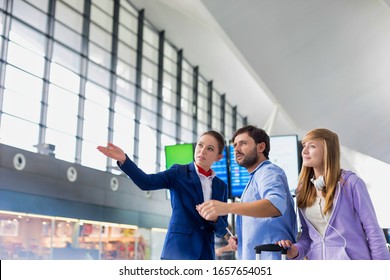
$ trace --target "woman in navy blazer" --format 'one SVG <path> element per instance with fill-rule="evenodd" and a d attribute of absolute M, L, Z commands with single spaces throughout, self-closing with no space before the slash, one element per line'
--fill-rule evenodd
<path fill-rule="evenodd" d="M 118 161 L 118 165 L 140 189 L 147 191 L 166 188 L 170 190 L 172 214 L 160 259 L 187 260 L 208 260 L 215 259 L 214 236 L 222 237 L 227 234 L 227 216 L 218 217 L 215 221 L 208 221 L 201 217 L 195 207 L 207 200 L 213 199 L 226 202 L 228 195 L 227 185 L 222 180 L 215 176 L 215 172 L 211 171 L 211 165 L 222 158 L 222 153 L 224 146 L 224 138 L 217 132 L 212 130 L 204 133 L 200 136 L 195 147 L 194 162 L 184 165 L 175 164 L 167 170 L 154 174 L 146 174 L 126 155 L 122 149 L 110 143 L 106 146 L 97 146 L 98 150 L 107 156 Z"/>

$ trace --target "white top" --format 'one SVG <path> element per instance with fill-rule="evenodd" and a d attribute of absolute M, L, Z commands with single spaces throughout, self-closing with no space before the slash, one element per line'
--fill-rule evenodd
<path fill-rule="evenodd" d="M 307 218 L 317 231 L 323 236 L 327 227 L 330 214 L 331 213 L 327 213 L 325 216 L 323 213 L 324 206 L 325 202 L 325 200 L 322 195 L 318 196 L 317 197 L 315 203 L 311 206 L 306 208 L 305 210 L 305 214 Z"/>

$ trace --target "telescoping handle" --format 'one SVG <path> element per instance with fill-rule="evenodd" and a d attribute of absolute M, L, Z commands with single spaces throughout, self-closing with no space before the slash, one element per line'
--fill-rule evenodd
<path fill-rule="evenodd" d="M 287 250 L 287 248 L 280 247 L 279 245 L 273 244 L 262 244 L 264 245 L 259 245 L 255 247 L 256 255 L 256 260 L 260 260 L 261 258 L 261 252 L 264 251 L 272 252 L 276 252 L 280 251 L 281 253 L 281 258 L 282 260 L 286 260 Z"/>

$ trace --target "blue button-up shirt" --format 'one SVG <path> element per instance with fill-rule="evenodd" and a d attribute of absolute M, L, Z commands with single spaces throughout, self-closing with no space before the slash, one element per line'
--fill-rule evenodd
<path fill-rule="evenodd" d="M 290 192 L 286 175 L 282 169 L 268 160 L 261 163 L 251 174 L 250 180 L 244 190 L 241 198 L 241 202 L 251 202 L 263 199 L 268 199 L 280 212 L 282 216 L 266 218 L 259 218 L 237 215 L 236 220 L 236 230 L 238 237 L 238 259 L 249 260 L 256 259 L 256 254 L 254 249 L 257 245 L 273 243 L 282 239 L 287 239 L 295 241 L 297 234 L 297 222 L 294 207 L 294 201 Z M 280 259 L 280 253 L 261 252 L 261 259 Z"/>

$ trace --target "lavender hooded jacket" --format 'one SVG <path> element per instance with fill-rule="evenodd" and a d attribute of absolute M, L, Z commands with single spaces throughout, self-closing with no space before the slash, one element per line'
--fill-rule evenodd
<path fill-rule="evenodd" d="M 390 259 L 390 254 L 387 248 L 384 233 L 378 223 L 371 199 L 364 181 L 352 172 L 343 170 L 340 181 L 337 188 L 334 200 L 333 209 L 323 238 L 306 218 L 303 210 L 299 208 L 299 214 L 302 227 L 302 234 L 296 245 L 299 251 L 298 256 L 294 259 L 301 259 L 305 257 L 312 260 L 331 259 L 337 259 L 341 260 L 352 259 L 360 260 L 373 259 Z"/>

